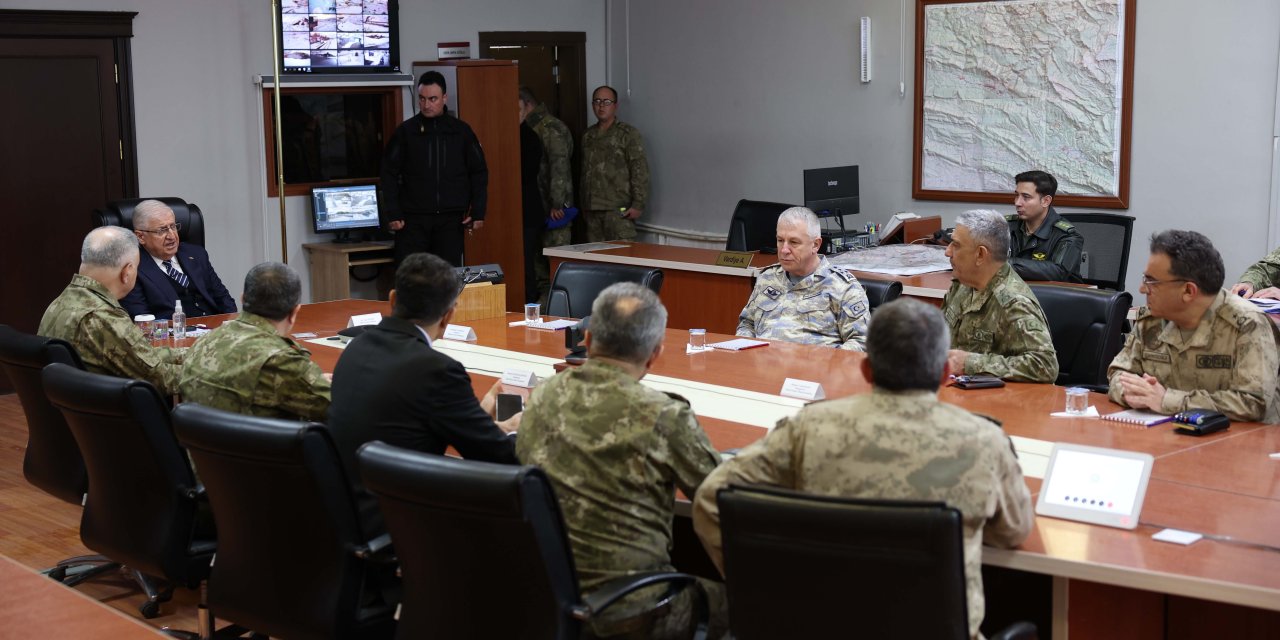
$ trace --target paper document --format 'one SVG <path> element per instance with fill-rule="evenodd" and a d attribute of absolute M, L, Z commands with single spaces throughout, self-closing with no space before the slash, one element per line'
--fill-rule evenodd
<path fill-rule="evenodd" d="M 743 338 L 737 338 L 730 340 L 708 344 L 708 347 L 719 349 L 737 351 L 758 347 L 767 346 L 768 342 Z"/>
<path fill-rule="evenodd" d="M 616 244 L 605 242 L 596 242 L 594 243 L 585 243 L 581 244 L 565 245 L 555 248 L 560 250 L 582 252 L 586 252 L 624 248 L 630 245 L 625 244 Z"/>
<path fill-rule="evenodd" d="M 575 326 L 579 321 L 565 319 L 551 320 L 553 321 L 526 323 L 526 328 L 550 330 L 559 330 Z"/>
<path fill-rule="evenodd" d="M 908 244 L 892 244 L 860 250 L 848 251 L 829 258 L 830 263 L 854 270 L 887 275 L 903 277 L 950 270 L 950 260 L 945 255 L 945 247 L 930 245 Z"/>
<path fill-rule="evenodd" d="M 1250 301 L 1260 310 L 1266 313 L 1273 314 L 1280 314 L 1280 300 L 1261 298 L 1251 298 Z"/>

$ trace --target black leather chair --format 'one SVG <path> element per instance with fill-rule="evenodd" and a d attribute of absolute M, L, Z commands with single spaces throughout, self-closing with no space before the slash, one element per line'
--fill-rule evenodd
<path fill-rule="evenodd" d="M 207 576 L 216 545 L 212 522 L 187 457 L 173 435 L 167 403 L 150 383 L 86 372 L 64 364 L 50 364 L 42 374 L 50 402 L 61 411 L 83 455 L 89 478 L 89 496 L 81 519 L 80 536 L 85 546 L 133 569 L 148 598 L 140 609 L 145 618 L 157 616 L 160 603 L 171 597 L 173 584 L 195 589 Z M 146 576 L 167 582 L 162 589 Z"/>
<path fill-rule="evenodd" d="M 1029 285 L 1045 313 L 1059 363 L 1059 375 L 1056 381 L 1058 385 L 1086 385 L 1100 390 L 1108 384 L 1106 372 L 1111 361 L 1123 346 L 1123 334 L 1127 314 L 1132 304 L 1132 296 L 1129 292 L 1042 284 Z"/>
<path fill-rule="evenodd" d="M 943 503 L 841 499 L 772 489 L 731 487 L 718 493 L 731 630 L 736 639 L 847 637 L 946 640 L 969 639 L 961 513 Z M 1020 623 L 991 638 L 1035 638 L 1035 625 Z"/>
<path fill-rule="evenodd" d="M 378 497 L 380 508 L 397 547 L 404 581 L 404 597 L 397 638 L 553 638 L 562 640 L 579 639 L 583 623 L 636 589 L 661 584 L 671 585 L 664 598 L 696 580 L 682 573 L 654 572 L 621 577 L 597 589 L 589 598 L 582 599 L 560 510 L 550 482 L 541 469 L 455 459 L 407 450 L 376 441 L 363 445 L 358 453 L 364 485 Z"/>
<path fill-rule="evenodd" d="M 208 583 L 208 605 L 215 615 L 260 634 L 286 638 L 390 638 L 396 629 L 393 617 L 399 598 L 393 556 L 389 552 L 390 537 L 384 534 L 372 542 L 362 531 L 350 482 L 328 431 L 323 425 L 240 415 L 185 402 L 173 410 L 174 425 L 206 487 L 218 527 L 219 543 L 217 559 Z"/>
<path fill-rule="evenodd" d="M 726 246 L 727 251 L 757 251 L 765 249 L 776 248 L 776 228 L 779 215 L 785 210 L 796 205 L 741 199 L 737 204 L 732 216 Z"/>
<path fill-rule="evenodd" d="M 663 281 L 663 272 L 656 268 L 611 264 L 562 262 L 556 270 L 551 285 L 546 313 L 552 316 L 580 318 L 590 315 L 593 302 L 602 290 L 617 282 L 638 282 L 659 294 Z"/>
<path fill-rule="evenodd" d="M 1083 278 L 1083 282 L 1104 288 L 1120 291 L 1125 290 L 1125 281 L 1131 243 L 1134 217 L 1120 214 L 1100 213 L 1063 213 L 1062 217 L 1073 224 L 1085 239 L 1084 249 L 1088 276 Z"/>
<path fill-rule="evenodd" d="M 146 199 L 158 200 L 169 206 L 174 212 L 175 220 L 181 227 L 179 231 L 179 241 L 185 243 L 190 243 L 201 246 L 205 246 L 205 230 L 202 212 L 198 206 L 176 197 L 153 197 L 118 200 L 108 203 L 104 208 L 95 210 L 92 214 L 92 222 L 94 227 L 111 225 L 133 230 L 133 218 L 136 205 Z"/>
<path fill-rule="evenodd" d="M 903 287 L 902 283 L 898 281 L 879 280 L 867 278 L 859 278 L 859 282 L 863 287 L 868 298 L 869 308 L 873 311 L 880 306 L 901 297 Z"/>

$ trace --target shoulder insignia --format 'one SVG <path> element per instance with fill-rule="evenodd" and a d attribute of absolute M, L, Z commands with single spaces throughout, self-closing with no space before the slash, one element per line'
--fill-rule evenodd
<path fill-rule="evenodd" d="M 1073 231 L 1075 227 L 1071 223 L 1065 220 L 1061 219 L 1055 222 L 1054 227 L 1055 227 L 1063 231 Z"/>
<path fill-rule="evenodd" d="M 856 281 L 856 277 L 844 267 L 839 265 L 830 265 L 830 271 L 847 283 Z"/>

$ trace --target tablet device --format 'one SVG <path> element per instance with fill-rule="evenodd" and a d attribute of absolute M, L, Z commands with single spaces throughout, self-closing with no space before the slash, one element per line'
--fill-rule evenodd
<path fill-rule="evenodd" d="M 1149 454 L 1061 443 L 1055 443 L 1036 506 L 1036 514 L 1126 529 L 1136 528 L 1147 488 L 1154 460 Z"/>

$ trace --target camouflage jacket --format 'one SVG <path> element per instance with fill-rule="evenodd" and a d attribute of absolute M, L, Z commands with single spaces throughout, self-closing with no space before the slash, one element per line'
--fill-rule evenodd
<path fill-rule="evenodd" d="M 1238 281 L 1249 284 L 1256 291 L 1264 288 L 1280 286 L 1280 248 L 1277 248 L 1245 271 Z"/>
<path fill-rule="evenodd" d="M 954 280 L 944 299 L 943 312 L 951 332 L 952 348 L 970 352 L 963 371 L 955 374 L 988 374 L 1015 381 L 1054 383 L 1058 374 L 1058 361 L 1045 315 L 1031 290 L 1006 262 L 982 291 L 976 290 Z"/>
<path fill-rule="evenodd" d="M 742 336 L 838 347 L 847 350 L 864 351 L 868 320 L 868 301 L 865 291 L 854 275 L 843 267 L 831 264 L 824 255 L 815 272 L 792 285 L 781 265 L 775 264 L 763 270 L 758 277 L 752 293 L 740 316 L 736 334 Z"/>
<path fill-rule="evenodd" d="M 547 210 L 562 208 L 573 204 L 573 187 L 571 161 L 573 150 L 573 138 L 569 129 L 562 121 L 551 115 L 543 104 L 539 104 L 526 118 L 526 123 L 535 131 L 542 143 L 544 151 L 538 173 L 538 183 L 544 206 Z"/>
<path fill-rule="evenodd" d="M 1189 409 L 1208 409 L 1221 412 L 1234 420 L 1274 423 L 1280 421 L 1280 409 L 1277 405 L 1277 372 L 1280 362 L 1277 347 L 1280 342 L 1280 331 L 1268 316 L 1259 311 L 1249 302 L 1221 289 L 1198 326 L 1187 338 L 1173 322 L 1152 316 L 1146 307 L 1141 308 L 1123 348 L 1109 365 L 1110 399 L 1123 405 L 1123 390 L 1116 380 L 1121 373 L 1148 374 L 1158 379 L 1167 390 L 1159 413 L 1170 414 Z"/>
<path fill-rule="evenodd" d="M 273 418 L 324 420 L 330 403 L 330 383 L 310 357 L 310 353 L 288 337 L 279 335 L 268 319 L 243 311 L 238 317 L 224 324 L 198 340 L 188 353 L 182 372 L 180 387 L 183 399 L 230 412 Z"/>
<path fill-rule="evenodd" d="M 614 124 L 602 132 L 598 123 L 590 127 L 584 134 L 582 140 L 581 192 L 580 206 L 587 210 L 616 210 L 631 207 L 643 211 L 647 210 L 650 175 L 642 139 L 637 129 L 629 124 L 615 120 Z"/>
<path fill-rule="evenodd" d="M 152 384 L 164 395 L 178 394 L 178 385 L 184 349 L 153 346 L 133 322 L 130 316 L 104 286 L 90 277 L 75 274 L 66 288 L 46 309 L 37 332 L 41 336 L 65 340 L 73 346 L 89 371 L 115 376 L 144 380 Z"/>
<path fill-rule="evenodd" d="M 710 474 L 699 489 L 694 502 L 694 527 L 713 561 L 723 569 L 723 558 L 716 493 L 731 484 L 774 486 L 818 495 L 853 498 L 943 501 L 962 513 L 970 636 L 977 638 L 985 607 L 981 568 L 982 544 L 1012 548 L 1027 539 L 1034 522 L 1031 498 L 1009 439 L 996 424 L 938 400 L 934 391 L 891 392 L 876 387 L 871 393 L 812 404 L 793 417 L 783 419 L 764 439 L 749 446 Z"/>
<path fill-rule="evenodd" d="M 690 496 L 720 460 L 685 400 L 646 387 L 615 365 L 593 359 L 580 367 L 567 369 L 535 388 L 523 416 L 515 451 L 522 463 L 540 466 L 552 480 L 561 507 L 583 593 L 591 592 L 607 580 L 640 571 L 671 570 L 672 522 L 676 487 Z"/>
<path fill-rule="evenodd" d="M 1027 234 L 1023 221 L 1015 214 L 1007 216 L 1011 239 L 1009 263 L 1023 280 L 1072 281 L 1073 275 L 1078 280 L 1084 243 L 1084 237 L 1051 206 L 1039 228 L 1032 234 Z"/>

